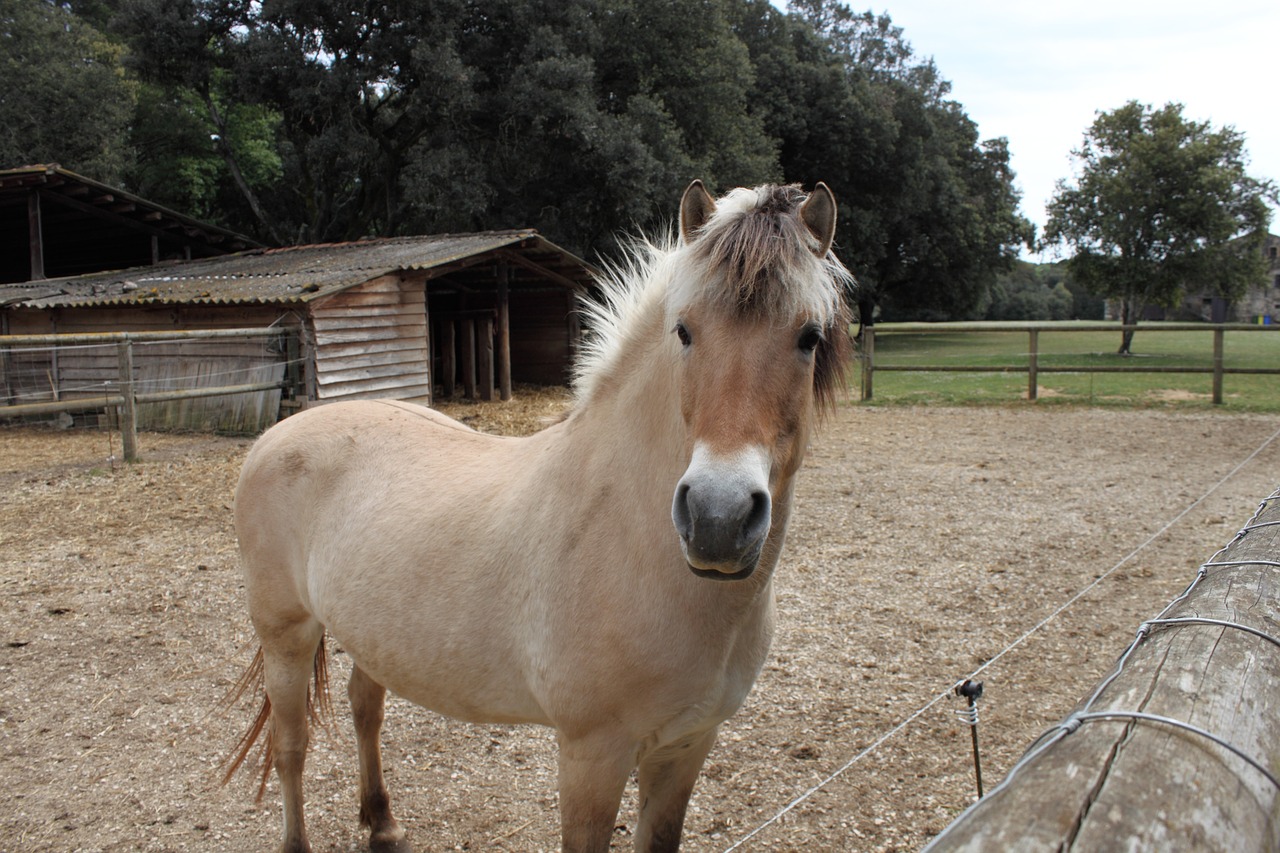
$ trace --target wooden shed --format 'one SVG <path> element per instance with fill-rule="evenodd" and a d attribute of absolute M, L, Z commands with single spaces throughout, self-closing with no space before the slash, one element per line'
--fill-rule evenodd
<path fill-rule="evenodd" d="M 574 307 L 596 272 L 586 263 L 529 229 L 465 234 L 422 236 L 270 249 L 109 272 L 0 285 L 0 331 L 3 335 L 283 327 L 296 331 L 303 404 L 347 399 L 385 397 L 429 402 L 437 394 L 452 394 L 457 384 L 478 397 L 508 394 L 512 382 L 559 384 L 566 382 L 580 333 Z M 37 386 L 44 384 L 48 399 L 113 379 L 118 368 L 114 354 L 71 351 L 54 354 L 28 353 L 19 373 L 16 358 L 2 359 L 8 401 L 40 399 Z M 209 370 L 211 355 L 194 342 L 155 351 L 152 360 L 184 360 L 184 368 L 166 367 L 164 374 Z M 221 351 L 220 359 L 285 359 L 285 353 L 264 353 L 262 340 L 253 340 L 240 353 Z M 148 369 L 145 357 L 133 369 L 144 374 Z"/>
<path fill-rule="evenodd" d="M 173 259 L 189 259 L 222 255 L 262 245 L 248 237 L 189 217 L 122 190 L 93 180 L 52 163 L 0 169 L 0 284 L 126 268 Z"/>

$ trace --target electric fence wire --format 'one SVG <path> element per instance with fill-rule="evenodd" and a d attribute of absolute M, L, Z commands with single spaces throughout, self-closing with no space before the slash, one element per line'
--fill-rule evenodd
<path fill-rule="evenodd" d="M 937 694 L 929 701 L 823 779 L 797 796 L 769 818 L 725 849 L 724 853 L 736 850 L 842 776 L 856 764 L 913 723 L 954 692 L 956 685 L 973 679 L 1018 648 L 1162 536 L 1212 495 L 1280 437 L 1279 428 L 1197 499 L 1187 506 L 1109 569 L 1077 592 L 1052 612 L 964 678 Z M 1005 787 L 1019 770 L 1051 745 L 1068 733 L 1063 726 L 1053 729 L 1032 745 L 1001 782 L 987 796 L 992 796 Z M 1162 610 L 1157 618 L 1163 617 L 1174 605 L 1185 598 L 1199 581 L 1208 566 L 1247 531 L 1268 503 L 1280 498 L 1279 491 L 1264 499 L 1247 524 L 1227 545 L 1220 549 L 1200 569 L 1190 586 Z M 1129 655 L 1138 644 L 1136 639 L 1121 658 L 1112 674 L 1100 684 L 1086 705 L 1085 710 L 1118 675 Z M 956 821 L 961 819 L 979 804 L 974 802 Z"/>
<path fill-rule="evenodd" d="M 206 380 L 243 374 L 250 380 L 253 371 L 259 371 L 266 367 L 287 367 L 305 363 L 306 359 L 301 357 L 293 360 L 273 360 L 266 364 L 201 374 L 199 379 Z M 86 384 L 58 387 L 57 391 L 58 395 L 100 393 L 105 395 L 118 388 L 119 383 L 115 381 L 100 381 Z M 171 378 L 141 379 L 134 382 L 135 388 L 154 388 L 160 390 L 174 390 L 172 384 L 175 380 L 182 381 L 182 377 L 169 377 Z M 50 391 L 46 390 L 15 392 L 10 395 L 11 400 L 20 402 L 33 399 L 40 401 L 49 395 Z"/>
<path fill-rule="evenodd" d="M 1272 561 L 1232 561 L 1218 562 L 1217 559 L 1251 530 L 1270 525 L 1275 522 L 1254 523 L 1269 504 L 1280 499 L 1280 488 L 1261 501 L 1248 521 L 1227 544 L 1201 565 L 1185 590 L 1165 606 L 1156 617 L 1141 624 L 1133 640 L 1119 658 L 1109 674 L 1096 687 L 1080 710 L 1039 736 L 989 795 L 994 796 L 1007 788 L 1018 774 L 1055 744 L 1078 729 L 1084 721 L 1124 718 L 1159 723 L 1188 731 L 1210 740 L 1239 757 L 1280 789 L 1280 780 L 1253 758 L 1215 734 L 1180 720 L 1141 712 L 1120 710 L 1091 711 L 1093 704 L 1122 673 L 1132 654 L 1149 634 L 1153 625 L 1204 622 L 1244 630 L 1279 646 L 1280 640 L 1248 626 L 1197 617 L 1170 619 L 1165 617 L 1176 605 L 1185 600 L 1206 575 L 1209 567 L 1259 563 Z M 1196 502 L 1204 500 L 1280 435 L 1278 430 L 1226 476 Z M 980 805 L 981 800 L 972 804 L 951 823 L 958 824 Z M 934 839 L 921 853 L 926 853 L 938 839 Z"/>

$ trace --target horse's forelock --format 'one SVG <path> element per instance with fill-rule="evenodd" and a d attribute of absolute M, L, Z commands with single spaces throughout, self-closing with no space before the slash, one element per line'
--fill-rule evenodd
<path fill-rule="evenodd" d="M 817 240 L 801 220 L 799 210 L 808 195 L 797 185 L 767 185 L 751 189 L 736 189 L 718 201 L 716 211 L 702 229 L 697 239 L 685 248 L 692 267 L 690 275 L 677 285 L 684 291 L 671 296 L 677 305 L 707 300 L 738 312 L 777 317 L 809 316 L 824 325 L 838 312 L 848 272 L 833 256 L 823 258 L 816 256 Z"/>

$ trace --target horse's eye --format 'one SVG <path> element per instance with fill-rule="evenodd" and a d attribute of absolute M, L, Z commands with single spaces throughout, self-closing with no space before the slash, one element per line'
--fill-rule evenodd
<path fill-rule="evenodd" d="M 682 321 L 678 321 L 675 327 L 675 331 L 683 347 L 691 346 L 692 338 L 687 328 Z"/>
<path fill-rule="evenodd" d="M 816 349 L 823 339 L 822 331 L 816 326 L 811 325 L 805 327 L 801 332 L 797 346 L 804 354 L 811 354 Z"/>

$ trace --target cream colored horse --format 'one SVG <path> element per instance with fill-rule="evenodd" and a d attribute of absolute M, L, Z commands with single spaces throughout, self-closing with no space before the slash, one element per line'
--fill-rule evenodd
<path fill-rule="evenodd" d="M 793 185 L 739 189 L 716 201 L 695 181 L 681 201 L 678 241 L 666 247 L 644 245 L 602 285 L 608 298 L 587 312 L 596 335 L 579 367 L 577 404 L 563 421 L 527 439 L 481 435 L 429 409 L 396 402 L 354 402 L 314 408 L 284 420 L 261 437 L 245 462 L 236 494 L 235 518 L 267 701 L 234 762 L 237 766 L 269 717 L 268 746 L 284 795 L 284 850 L 307 851 L 302 788 L 313 674 L 323 681 L 323 635 L 333 635 L 355 662 L 349 688 L 358 742 L 360 815 L 375 850 L 408 849 L 384 788 L 379 741 L 386 690 L 462 721 L 544 724 L 557 730 L 563 849 L 607 851 L 628 774 L 639 766 L 638 850 L 677 849 L 688 799 L 720 724 L 737 710 L 753 685 L 770 645 L 774 607 L 772 582 L 791 508 L 793 487 L 817 413 L 839 384 L 850 352 L 842 291 L 851 278 L 830 252 L 837 208 L 825 184 L 807 195 Z"/>

